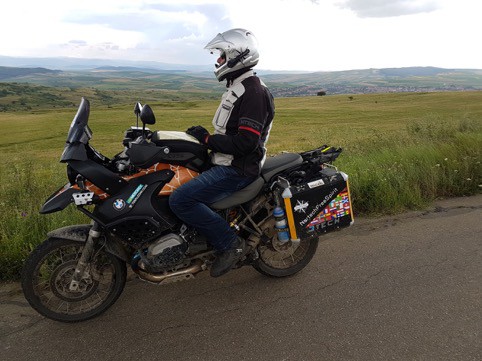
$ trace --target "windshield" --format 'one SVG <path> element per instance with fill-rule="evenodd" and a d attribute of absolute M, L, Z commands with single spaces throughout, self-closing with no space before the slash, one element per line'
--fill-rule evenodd
<path fill-rule="evenodd" d="M 88 126 L 88 120 L 90 109 L 90 105 L 88 100 L 82 98 L 82 99 L 77 112 L 71 124 L 67 138 L 66 144 L 60 160 L 62 162 L 67 162 L 77 160 L 83 161 L 88 159 L 85 145 L 87 145 L 92 136 L 92 132 Z"/>
<path fill-rule="evenodd" d="M 79 142 L 85 144 L 90 140 L 92 136 L 92 132 L 88 126 L 88 119 L 90 111 L 90 105 L 89 101 L 84 98 L 82 99 L 77 112 L 71 124 L 67 138 L 67 143 L 73 144 Z"/>

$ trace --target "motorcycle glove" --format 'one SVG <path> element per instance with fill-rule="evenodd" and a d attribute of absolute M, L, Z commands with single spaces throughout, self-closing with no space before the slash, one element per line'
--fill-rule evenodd
<path fill-rule="evenodd" d="M 207 143 L 207 138 L 209 137 L 210 133 L 203 127 L 199 125 L 197 126 L 193 126 L 186 130 L 186 133 L 192 136 L 197 139 L 200 143 L 205 144 Z"/>

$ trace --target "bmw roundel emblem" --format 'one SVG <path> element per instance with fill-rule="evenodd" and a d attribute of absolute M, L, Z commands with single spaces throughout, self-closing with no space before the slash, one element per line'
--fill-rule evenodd
<path fill-rule="evenodd" d="M 122 199 L 116 199 L 113 203 L 113 208 L 118 211 L 120 211 L 124 209 L 126 205 L 125 201 Z"/>

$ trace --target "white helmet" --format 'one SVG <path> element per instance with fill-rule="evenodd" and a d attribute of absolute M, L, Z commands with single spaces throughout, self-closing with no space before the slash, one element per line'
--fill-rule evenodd
<path fill-rule="evenodd" d="M 226 59 L 225 63 L 221 65 L 217 64 L 214 73 L 219 81 L 225 80 L 228 74 L 236 72 L 242 69 L 248 69 L 253 67 L 258 63 L 259 57 L 257 40 L 253 33 L 245 29 L 237 28 L 220 33 L 204 47 L 212 53 L 215 51 L 219 51 L 220 57 L 224 55 Z"/>

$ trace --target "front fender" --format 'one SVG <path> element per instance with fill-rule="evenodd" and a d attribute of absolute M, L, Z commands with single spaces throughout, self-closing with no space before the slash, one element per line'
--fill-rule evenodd
<path fill-rule="evenodd" d="M 82 242 L 86 241 L 90 230 L 92 226 L 91 224 L 83 224 L 79 225 L 73 225 L 60 228 L 52 231 L 46 235 L 50 238 L 59 238 Z M 105 249 L 110 253 L 126 262 L 129 262 L 130 258 L 125 248 L 122 244 L 117 238 L 110 236 L 107 233 L 106 236 Z"/>
<path fill-rule="evenodd" d="M 67 226 L 48 232 L 47 235 L 50 238 L 59 238 L 71 240 L 76 241 L 85 242 L 88 236 L 89 231 L 92 225 L 88 224 L 83 224 L 79 225 L 75 225 Z"/>

